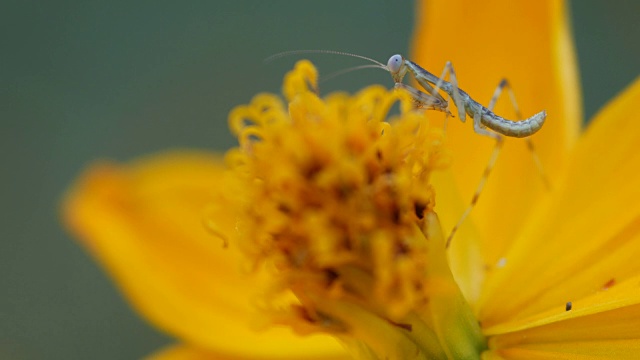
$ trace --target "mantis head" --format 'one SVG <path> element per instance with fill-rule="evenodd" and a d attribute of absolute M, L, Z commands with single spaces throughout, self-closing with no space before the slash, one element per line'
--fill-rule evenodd
<path fill-rule="evenodd" d="M 395 54 L 389 58 L 386 68 L 390 73 L 393 79 L 396 83 L 400 83 L 405 75 L 407 71 L 407 66 L 405 65 L 405 61 L 401 54 Z"/>

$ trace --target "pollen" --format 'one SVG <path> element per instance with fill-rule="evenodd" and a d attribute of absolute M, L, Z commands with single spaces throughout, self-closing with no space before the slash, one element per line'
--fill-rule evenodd
<path fill-rule="evenodd" d="M 287 104 L 276 95 L 258 94 L 249 104 L 234 108 L 229 117 L 230 127 L 240 145 L 227 153 L 226 159 L 234 175 L 242 185 L 236 238 L 238 245 L 255 266 L 271 267 L 281 281 L 276 288 L 293 292 L 298 301 L 297 314 L 308 322 L 325 323 L 332 317 L 322 310 L 328 302 L 346 300 L 367 303 L 367 307 L 381 310 L 389 321 L 399 319 L 419 303 L 427 301 L 426 264 L 424 237 L 420 236 L 420 223 L 435 206 L 435 191 L 428 181 L 432 172 L 449 166 L 449 158 L 443 144 L 442 130 L 429 126 L 423 112 L 415 111 L 412 100 L 380 86 L 371 86 L 354 95 L 335 93 L 321 99 L 317 93 L 317 72 L 310 62 L 301 60 L 285 78 L 283 88 Z M 390 113 L 398 107 L 396 116 Z"/>

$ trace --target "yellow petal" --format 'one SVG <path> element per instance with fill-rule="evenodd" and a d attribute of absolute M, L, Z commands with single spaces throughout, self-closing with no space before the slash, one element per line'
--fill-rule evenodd
<path fill-rule="evenodd" d="M 580 94 L 573 46 L 565 2 L 558 0 L 551 0 L 530 2 L 502 0 L 488 2 L 453 0 L 449 1 L 422 1 L 418 11 L 418 26 L 414 40 L 413 60 L 439 76 L 447 60 L 451 61 L 456 71 L 459 86 L 480 102 L 487 105 L 497 85 L 503 77 L 507 77 L 512 86 L 523 116 L 527 117 L 546 109 L 548 116 L 543 128 L 532 138 L 553 186 L 577 136 L 582 118 Z M 523 139 L 508 139 L 471 218 L 479 229 L 487 263 L 492 264 L 501 257 L 529 213 L 531 205 L 547 193 Z M 491 139 L 475 134 L 470 119 L 464 124 L 450 118 L 447 131 L 448 140 L 454 152 L 453 170 L 455 179 L 453 183 L 439 180 L 435 190 L 454 185 L 461 193 L 466 203 L 470 200 L 488 161 L 493 143 Z M 445 229 L 449 230 L 462 214 L 451 204 L 457 199 L 439 196 L 436 210 L 440 215 Z M 515 115 L 507 94 L 503 93 L 495 112 L 513 120 Z"/>
<path fill-rule="evenodd" d="M 585 358 L 628 359 L 636 358 L 640 347 L 640 295 L 637 290 L 640 283 L 640 276 L 636 276 L 615 287 L 598 293 L 574 303 L 571 310 L 567 311 L 559 306 L 555 309 L 530 319 L 500 325 L 486 330 L 487 333 L 498 333 L 490 339 L 489 347 L 506 358 L 521 358 L 529 353 L 550 358 L 573 358 L 568 355 L 592 356 Z"/>
<path fill-rule="evenodd" d="M 511 251 L 505 257 L 505 266 L 488 274 L 481 300 L 481 319 L 487 327 L 509 319 L 524 318 L 569 301 L 577 300 L 636 275 L 640 267 L 634 254 L 640 252 L 640 157 L 636 147 L 640 140 L 640 130 L 633 118 L 640 100 L 640 79 L 597 116 L 588 132 L 577 146 L 566 175 L 560 183 L 554 198 L 535 212 Z"/>
<path fill-rule="evenodd" d="M 636 277 L 609 291 L 603 291 L 592 296 L 576 302 L 570 312 L 559 308 L 535 318 L 487 329 L 487 332 L 502 332 L 506 330 L 516 330 L 516 331 L 493 336 L 490 341 L 490 349 L 506 349 L 499 352 L 504 355 L 513 349 L 524 349 L 562 354 L 591 355 L 595 358 L 628 358 L 640 348 L 640 297 L 637 290 L 640 277 Z"/>
<path fill-rule="evenodd" d="M 640 275 L 628 279 L 613 287 L 596 292 L 589 296 L 572 301 L 569 311 L 565 303 L 560 303 L 546 311 L 525 319 L 516 319 L 483 329 L 486 335 L 498 335 L 491 339 L 493 346 L 517 343 L 533 343 L 538 342 L 634 338 L 640 338 L 640 294 L 637 290 L 640 280 Z"/>
<path fill-rule="evenodd" d="M 234 225 L 232 208 L 228 206 L 235 190 L 224 179 L 222 165 L 217 157 L 209 154 L 184 152 L 167 154 L 141 160 L 128 165 L 105 163 L 95 165 L 88 170 L 66 196 L 63 205 L 63 215 L 66 224 L 85 244 L 104 266 L 136 309 L 158 327 L 182 339 L 219 352 L 254 357 L 298 358 L 306 354 L 320 355 L 342 353 L 342 349 L 333 338 L 320 336 L 300 338 L 283 327 L 259 334 L 251 330 L 252 316 L 251 294 L 259 284 L 259 278 L 248 276 L 241 268 L 242 261 L 238 251 L 232 246 L 224 249 L 222 240 L 208 233 L 202 224 L 203 210 L 209 203 L 224 205 L 214 208 L 220 232 L 229 234 Z"/>
<path fill-rule="evenodd" d="M 150 356 L 146 357 L 146 360 L 252 360 L 256 357 L 248 357 L 215 353 L 199 348 L 187 345 L 174 345 L 161 350 Z M 303 357 L 298 358 L 301 360 L 346 360 L 352 358 L 349 356 L 344 355 L 340 356 L 333 356 L 319 357 L 317 356 Z"/>
<path fill-rule="evenodd" d="M 490 351 L 483 354 L 483 360 L 494 359 L 525 359 L 534 360 L 538 359 L 571 360 L 621 359 L 637 359 L 640 352 L 640 340 L 617 340 L 562 343 L 556 343 L 534 344 L 527 346 Z"/>

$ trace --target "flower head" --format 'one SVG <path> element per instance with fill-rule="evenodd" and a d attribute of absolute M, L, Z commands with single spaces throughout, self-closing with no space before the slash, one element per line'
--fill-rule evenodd
<path fill-rule="evenodd" d="M 285 78 L 283 93 L 288 97 L 288 109 L 276 95 L 258 94 L 249 105 L 238 107 L 231 112 L 229 122 L 240 143 L 239 147 L 228 152 L 226 158 L 231 170 L 229 178 L 239 189 L 235 201 L 222 207 L 232 207 L 237 215 L 236 230 L 231 234 L 221 234 L 215 214 L 206 220 L 231 246 L 239 246 L 256 267 L 268 267 L 278 281 L 272 285 L 266 301 L 271 305 L 264 315 L 277 323 L 289 325 L 299 332 L 328 332 L 341 338 L 348 344 L 358 340 L 358 352 L 361 348 L 394 358 L 409 352 L 433 356 L 444 353 L 438 343 L 428 303 L 436 297 L 455 299 L 459 293 L 446 265 L 437 222 L 433 213 L 435 194 L 429 182 L 432 171 L 445 168 L 449 162 L 440 128 L 430 126 L 423 112 L 413 110 L 413 100 L 402 93 L 390 91 L 378 86 L 366 88 L 355 95 L 333 94 L 322 100 L 315 92 L 316 70 L 308 61 L 301 61 Z M 392 105 L 400 101 L 401 114 L 389 117 Z M 291 294 L 292 303 L 284 307 L 280 298 Z M 398 347 L 398 338 L 404 338 L 405 347 Z M 376 337 L 374 351 L 370 337 Z M 477 323 L 470 326 L 478 334 Z"/>

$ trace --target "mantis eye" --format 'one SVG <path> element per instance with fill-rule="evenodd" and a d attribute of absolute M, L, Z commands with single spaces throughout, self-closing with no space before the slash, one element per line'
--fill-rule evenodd
<path fill-rule="evenodd" d="M 403 59 L 401 55 L 400 54 L 396 54 L 396 55 L 391 56 L 389 60 L 388 59 L 387 67 L 390 73 L 394 74 L 399 72 L 403 63 Z"/>

